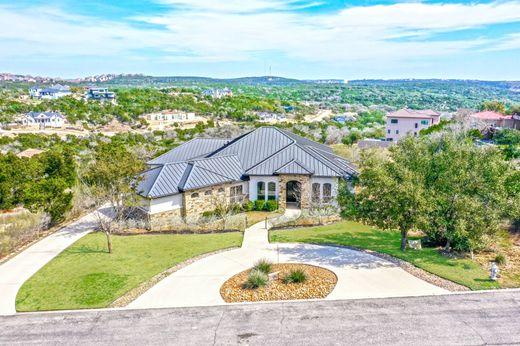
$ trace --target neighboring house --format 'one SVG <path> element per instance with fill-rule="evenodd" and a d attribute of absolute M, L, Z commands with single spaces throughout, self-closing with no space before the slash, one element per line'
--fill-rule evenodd
<path fill-rule="evenodd" d="M 69 86 L 65 86 L 58 84 L 51 86 L 47 88 L 42 88 L 38 86 L 35 86 L 29 89 L 29 95 L 34 98 L 41 99 L 57 99 L 64 96 L 71 95 L 72 93 Z"/>
<path fill-rule="evenodd" d="M 233 96 L 233 92 L 229 88 L 225 87 L 227 88 L 219 89 L 208 89 L 202 92 L 203 96 L 210 96 L 213 98 L 221 98 L 229 96 Z"/>
<path fill-rule="evenodd" d="M 258 112 L 257 115 L 260 121 L 266 122 L 277 121 L 281 121 L 286 120 L 286 116 L 284 114 L 278 113 L 262 112 Z"/>
<path fill-rule="evenodd" d="M 27 126 L 37 126 L 40 128 L 48 128 L 46 127 L 55 128 L 61 128 L 65 125 L 65 120 L 63 116 L 59 113 L 51 112 L 30 112 L 25 114 L 21 121 L 22 125 Z"/>
<path fill-rule="evenodd" d="M 147 121 L 169 122 L 190 121 L 195 120 L 195 113 L 191 112 L 173 111 L 162 111 L 162 112 L 146 114 L 144 117 Z"/>
<path fill-rule="evenodd" d="M 470 115 L 471 126 L 479 128 L 486 127 L 515 128 L 515 119 L 511 116 L 507 116 L 491 111 L 483 111 Z"/>
<path fill-rule="evenodd" d="M 240 203 L 246 200 L 277 200 L 283 210 L 290 204 L 306 209 L 316 205 L 334 204 L 340 179 L 350 180 L 357 172 L 354 166 L 348 161 L 333 154 L 329 147 L 274 127 L 261 127 L 235 139 L 213 139 L 195 138 L 147 163 L 150 168 L 142 174 L 138 187 L 139 194 L 143 197 L 141 208 L 151 220 L 167 221 L 173 217 L 197 217 L 206 211 L 213 211 L 219 203 Z"/>
<path fill-rule="evenodd" d="M 91 100 L 90 99 L 103 101 L 107 100 L 109 101 L 114 100 L 116 96 L 114 92 L 109 91 L 108 88 L 98 87 L 89 87 L 85 93 L 84 96 L 87 100 Z"/>
<path fill-rule="evenodd" d="M 386 119 L 386 141 L 397 141 L 408 134 L 412 134 L 417 137 L 420 131 L 440 122 L 440 114 L 432 110 L 422 110 L 400 109 L 400 110 L 387 114 Z"/>

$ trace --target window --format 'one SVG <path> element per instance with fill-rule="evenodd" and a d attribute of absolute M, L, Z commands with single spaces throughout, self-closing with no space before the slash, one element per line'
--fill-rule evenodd
<path fill-rule="evenodd" d="M 399 130 L 396 130 L 395 133 L 398 134 L 399 134 Z"/>
<path fill-rule="evenodd" d="M 238 185 L 236 186 L 232 186 L 230 189 L 230 203 L 238 203 L 242 201 L 243 199 L 243 192 L 242 185 Z"/>
<path fill-rule="evenodd" d="M 389 128 L 387 131 L 388 134 L 391 134 L 391 130 Z"/>
<path fill-rule="evenodd" d="M 320 201 L 320 184 L 318 183 L 313 183 L 312 186 L 312 192 L 311 199 L 312 203 L 319 203 Z"/>
<path fill-rule="evenodd" d="M 207 196 L 212 195 L 212 191 L 211 190 L 207 190 L 206 192 L 205 190 L 205 195 Z"/>
<path fill-rule="evenodd" d="M 268 185 L 268 199 L 271 200 L 275 200 L 276 198 L 276 184 L 273 182 L 269 182 Z"/>
<path fill-rule="evenodd" d="M 397 124 L 398 123 L 398 119 L 391 119 L 391 123 L 393 124 Z"/>
<path fill-rule="evenodd" d="M 421 120 L 421 125 L 429 125 L 429 120 Z"/>
<path fill-rule="evenodd" d="M 265 200 L 265 183 L 263 182 L 258 182 L 257 185 L 257 199 L 260 200 Z"/>
<path fill-rule="evenodd" d="M 415 123 L 415 128 L 418 128 L 418 123 Z"/>
<path fill-rule="evenodd" d="M 323 202 L 326 203 L 330 203 L 332 200 L 332 186 L 330 183 L 327 183 L 323 184 Z"/>
<path fill-rule="evenodd" d="M 226 190 L 223 188 L 219 188 L 218 191 L 220 193 L 222 193 Z"/>
<path fill-rule="evenodd" d="M 191 198 L 198 198 L 199 196 L 199 194 L 197 193 L 193 193 L 192 195 L 191 193 Z"/>
<path fill-rule="evenodd" d="M 414 132 L 414 136 L 417 136 L 417 132 Z"/>
<path fill-rule="evenodd" d="M 393 141 L 393 138 L 387 138 L 387 141 Z"/>

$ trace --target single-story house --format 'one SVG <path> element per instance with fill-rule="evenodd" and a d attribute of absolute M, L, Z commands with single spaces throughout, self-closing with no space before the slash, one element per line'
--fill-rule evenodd
<path fill-rule="evenodd" d="M 25 114 L 21 121 L 22 125 L 29 126 L 37 126 L 41 128 L 47 128 L 45 127 L 56 128 L 61 128 L 64 126 L 65 120 L 64 116 L 59 113 L 53 112 L 30 112 Z"/>
<path fill-rule="evenodd" d="M 71 95 L 72 93 L 69 86 L 59 85 L 61 84 L 57 84 L 51 86 L 47 88 L 43 88 L 38 86 L 35 86 L 29 89 L 29 95 L 34 98 L 43 99 L 57 99 L 64 96 Z"/>
<path fill-rule="evenodd" d="M 213 211 L 218 203 L 241 203 L 246 200 L 277 200 L 280 208 L 285 209 L 288 204 L 305 209 L 319 205 L 334 204 L 340 179 L 349 181 L 357 172 L 355 167 L 348 161 L 334 154 L 329 147 L 274 127 L 261 127 L 234 139 L 219 139 L 195 138 L 148 162 L 149 169 L 141 174 L 138 184 L 138 192 L 142 199 L 141 210 L 145 212 L 151 220 L 166 220 L 173 217 L 197 217 L 206 211 Z"/>

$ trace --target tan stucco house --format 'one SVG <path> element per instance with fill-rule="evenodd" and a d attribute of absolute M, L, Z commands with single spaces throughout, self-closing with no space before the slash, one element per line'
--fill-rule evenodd
<path fill-rule="evenodd" d="M 283 210 L 290 203 L 302 208 L 308 208 L 312 205 L 334 204 L 340 178 L 349 180 L 357 173 L 355 167 L 348 161 L 334 154 L 329 147 L 274 127 L 261 127 L 234 139 L 217 139 L 195 138 L 148 162 L 149 169 L 143 173 L 137 189 L 142 199 L 141 209 L 152 219 L 163 219 L 173 217 L 200 216 L 204 211 L 213 211 L 217 200 L 233 203 L 241 203 L 246 200 L 275 199 Z"/>

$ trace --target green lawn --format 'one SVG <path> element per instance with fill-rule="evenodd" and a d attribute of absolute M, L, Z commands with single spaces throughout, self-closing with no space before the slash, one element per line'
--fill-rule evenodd
<path fill-rule="evenodd" d="M 404 252 L 400 251 L 400 232 L 381 231 L 372 227 L 349 221 L 344 221 L 332 225 L 317 227 L 274 231 L 270 232 L 270 242 L 300 242 L 322 244 L 334 244 L 351 246 L 387 254 L 400 258 L 411 263 L 420 268 L 444 278 L 468 287 L 473 290 L 499 288 L 498 284 L 489 280 L 488 273 L 477 263 L 469 259 L 451 259 L 439 254 L 437 250 L 432 248 L 425 248 L 421 250 L 408 250 Z"/>
<path fill-rule="evenodd" d="M 198 255 L 229 247 L 240 246 L 242 241 L 242 233 L 231 233 L 196 235 L 159 235 L 113 236 L 113 254 L 106 253 L 106 237 L 99 233 L 89 234 L 76 242 L 40 270 L 23 285 L 17 296 L 16 307 L 18 311 L 29 311 L 92 308 L 106 307 L 122 295 L 161 272 L 181 262 Z"/>

